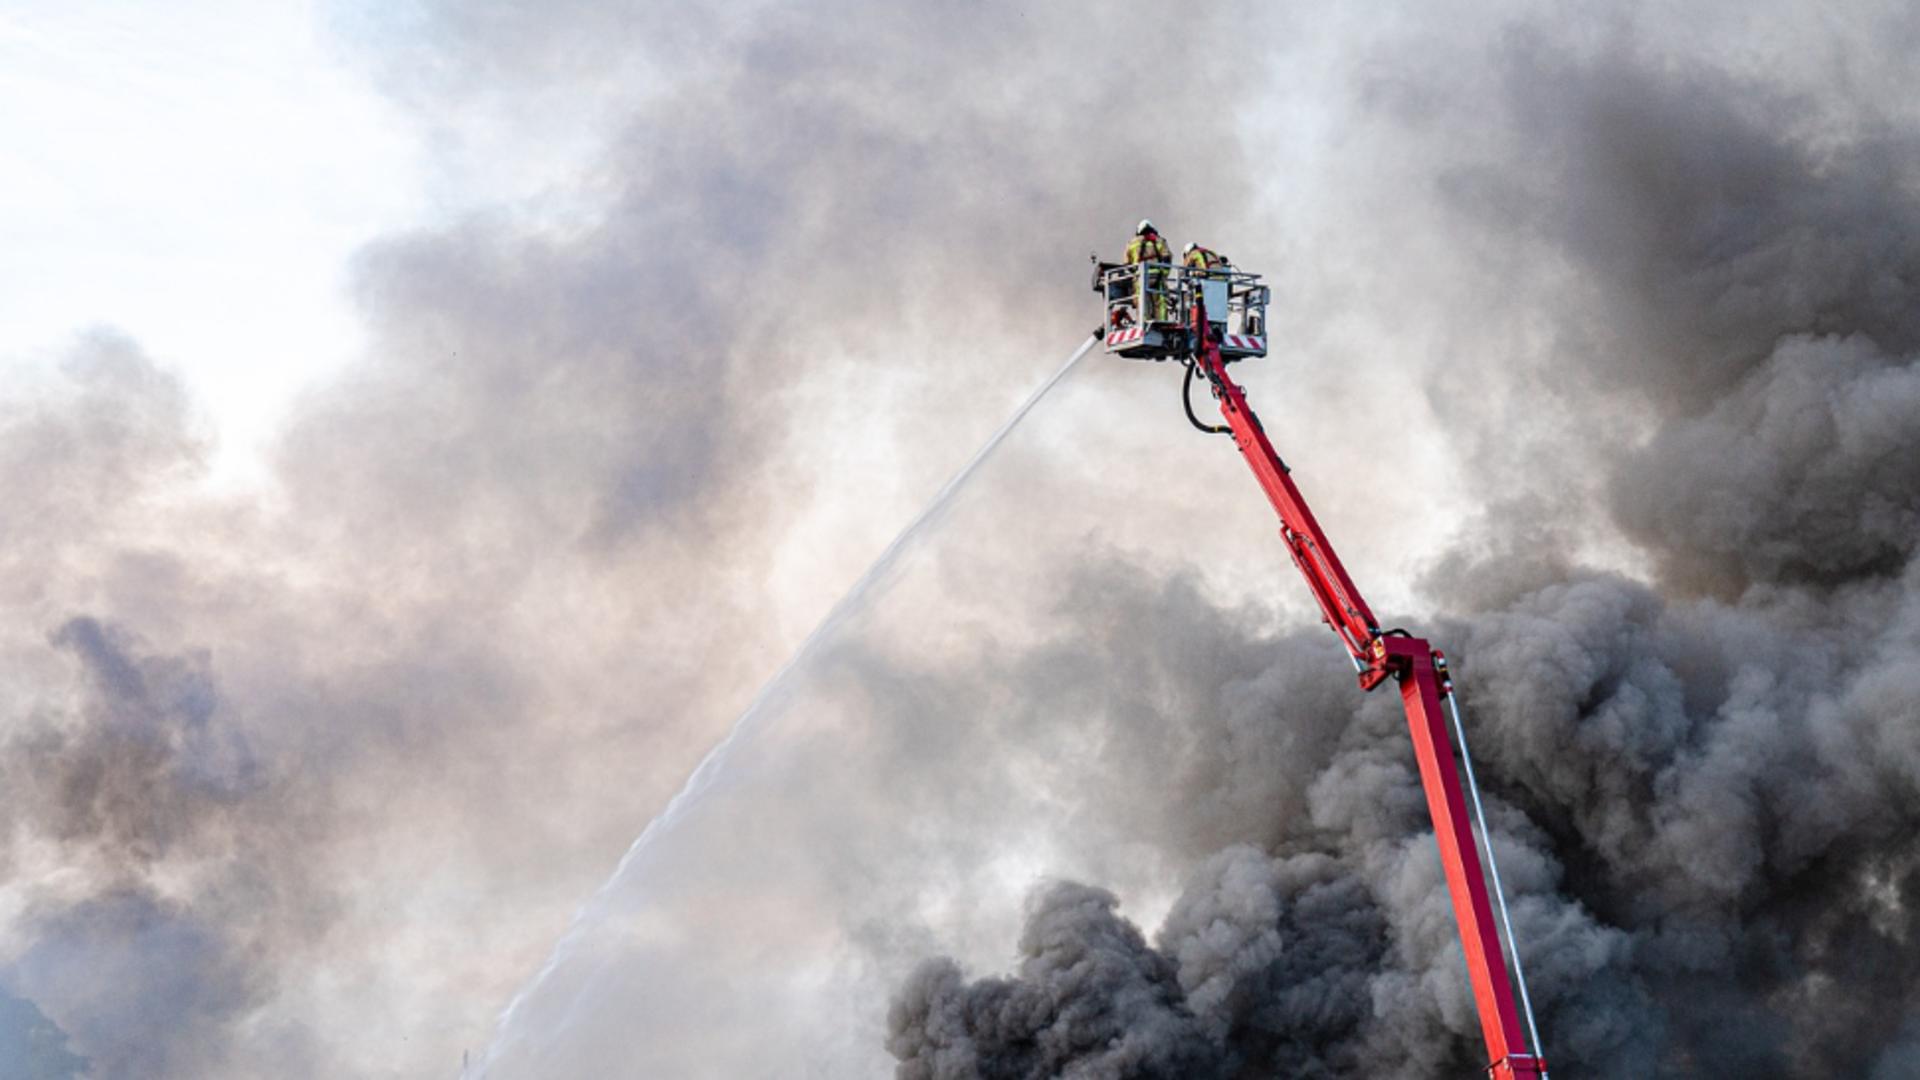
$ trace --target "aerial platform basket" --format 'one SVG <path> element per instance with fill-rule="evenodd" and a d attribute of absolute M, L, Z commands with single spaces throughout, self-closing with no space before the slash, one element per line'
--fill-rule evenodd
<path fill-rule="evenodd" d="M 1270 290 L 1260 282 L 1260 275 L 1227 268 L 1205 270 L 1162 263 L 1116 264 L 1101 262 L 1094 257 L 1093 289 L 1107 300 L 1103 339 L 1107 352 L 1128 358 L 1160 360 L 1192 355 L 1192 310 L 1197 301 L 1203 304 L 1220 343 L 1221 358 L 1228 361 L 1267 355 L 1266 313 Z"/>

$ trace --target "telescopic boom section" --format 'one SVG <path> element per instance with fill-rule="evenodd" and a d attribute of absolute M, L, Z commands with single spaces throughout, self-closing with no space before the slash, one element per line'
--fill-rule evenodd
<path fill-rule="evenodd" d="M 1442 699 L 1453 692 L 1443 655 L 1401 630 L 1383 634 L 1239 388 L 1229 375 L 1202 302 L 1192 310 L 1193 359 L 1214 389 L 1222 414 L 1250 468 L 1281 519 L 1281 535 L 1330 626 L 1338 634 L 1357 664 L 1361 688 L 1369 691 L 1391 677 L 1398 681 L 1460 933 L 1494 1080 L 1528 1080 L 1546 1076 L 1545 1061 L 1530 1051 L 1517 1015 L 1512 988 L 1442 710 Z"/>

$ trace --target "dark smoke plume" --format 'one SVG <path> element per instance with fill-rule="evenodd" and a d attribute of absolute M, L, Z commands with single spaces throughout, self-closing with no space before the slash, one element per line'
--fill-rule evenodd
<path fill-rule="evenodd" d="M 1472 1075 L 1477 1029 L 1397 707 L 1353 692 L 1331 639 L 1315 629 L 1232 448 L 1188 433 L 1162 369 L 1091 362 L 1064 384 L 967 491 L 941 533 L 792 685 L 705 804 L 604 895 L 608 869 L 846 584 L 1093 321 L 1084 254 L 1112 254 L 1141 214 L 1272 275 L 1276 355 L 1246 373 L 1258 406 L 1372 598 L 1456 655 L 1549 1050 L 1571 1075 L 1907 1076 L 1920 1065 L 1913 971 L 1916 607 L 1914 13 L 1908 4 L 1635 6 L 1592 14 L 1501 4 L 1396 10 L 1285 6 L 902 4 L 326 4 L 326 26 L 398 102 L 440 173 L 530 170 L 517 194 L 371 240 L 351 270 L 366 355 L 302 399 L 279 442 L 268 491 L 225 496 L 200 487 L 215 438 L 161 358 L 110 332 L 84 332 L 48 372 L 0 385 L 0 1044 L 22 1031 L 53 1069 L 135 1078 L 437 1075 L 469 1050 L 488 1077 L 858 1075 Z M 590 894 L 574 958 L 536 980 L 555 938 Z M 488 1052 L 498 1010 L 527 986 L 522 1009 Z"/>
<path fill-rule="evenodd" d="M 904 1034 L 889 1047 L 906 1061 L 899 1073 L 909 1077 L 1070 1075 L 1092 1077 L 1135 1075 L 1206 1075 L 1218 1071 L 1195 1016 L 1184 1006 L 1172 963 L 1146 946 L 1137 929 L 1115 915 L 1116 897 L 1102 890 L 1063 883 L 1038 896 L 1020 945 L 1023 959 L 1017 979 L 987 980 L 960 994 L 960 971 L 948 961 L 923 969 L 898 1010 L 912 1021 L 898 1024 Z"/>
<path fill-rule="evenodd" d="M 1557 492 L 1514 503 L 1523 534 L 1490 519 L 1465 546 L 1428 579 L 1449 615 L 1433 631 L 1460 658 L 1481 770 L 1549 1053 L 1575 1073 L 1604 1076 L 1896 1076 L 1912 1071 L 1920 939 L 1920 692 L 1920 528 L 1920 361 L 1913 289 L 1920 284 L 1920 167 L 1911 133 L 1877 130 L 1835 143 L 1801 104 L 1750 78 L 1672 69 L 1618 46 L 1583 59 L 1524 32 L 1503 50 L 1509 122 L 1531 168 L 1515 177 L 1511 161 L 1465 162 L 1443 185 L 1462 227 L 1567 273 L 1556 294 L 1580 304 L 1562 339 L 1525 357 L 1555 397 L 1592 396 L 1594 415 L 1629 409 L 1641 437 L 1590 443 L 1597 416 L 1555 432 L 1516 422 L 1526 451 L 1587 455 L 1602 499 L 1586 518 Z M 1107 908 L 1071 942 L 1053 935 L 1069 885 L 1037 895 L 1014 975 L 968 982 L 949 960 L 928 961 L 894 994 L 888 1042 L 901 1077 L 1470 1075 L 1479 1043 L 1403 730 L 1378 703 L 1313 712 L 1289 692 L 1263 694 L 1257 738 L 1329 728 L 1330 753 L 1270 759 L 1277 774 L 1251 779 L 1273 811 L 1254 847 L 1228 848 L 1196 873 L 1149 947 Z M 1121 1017 L 1142 998 L 1134 980 L 1111 978 L 1092 997 L 1054 957 L 1086 954 L 1128 971 L 1165 972 L 1181 992 L 1157 997 L 1123 1059 L 1110 1041 L 1056 1042 L 1059 1016 Z M 1658 588 L 1579 565 L 1567 531 L 1611 526 L 1652 564 Z M 1512 461 L 1513 446 L 1485 445 L 1475 455 Z M 1046 1002 L 1008 1022 L 1005 1002 Z M 1286 790 L 1307 788 L 1305 812 L 1290 810 Z"/>

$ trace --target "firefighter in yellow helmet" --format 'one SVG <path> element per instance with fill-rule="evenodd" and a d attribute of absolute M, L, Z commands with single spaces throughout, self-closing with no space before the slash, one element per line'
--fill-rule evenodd
<path fill-rule="evenodd" d="M 1203 279 L 1227 276 L 1230 266 L 1229 260 L 1224 255 L 1190 241 L 1182 250 L 1182 264 L 1189 281 L 1196 282 Z M 1226 329 L 1228 314 L 1226 310 L 1216 311 L 1209 310 L 1208 315 L 1216 334 L 1223 334 Z"/>
<path fill-rule="evenodd" d="M 1230 269 L 1230 262 L 1226 257 L 1212 250 L 1190 242 L 1183 250 L 1183 264 L 1186 268 L 1205 271 Z"/>
<path fill-rule="evenodd" d="M 1164 321 L 1169 317 L 1165 288 L 1172 257 L 1170 248 L 1149 219 L 1142 219 L 1137 225 L 1134 237 L 1126 247 L 1125 264 L 1146 264 L 1139 276 L 1139 286 L 1147 321 Z"/>

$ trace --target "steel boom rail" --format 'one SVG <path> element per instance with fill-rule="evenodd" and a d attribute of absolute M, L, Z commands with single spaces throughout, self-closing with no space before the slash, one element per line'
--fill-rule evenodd
<path fill-rule="evenodd" d="M 1517 1012 L 1502 942 L 1497 930 L 1441 703 L 1453 691 L 1444 656 L 1425 641 L 1400 631 L 1382 632 L 1238 386 L 1229 375 L 1202 302 L 1192 306 L 1193 361 L 1212 386 L 1224 418 L 1249 467 L 1280 518 L 1282 538 L 1327 621 L 1354 659 L 1362 690 L 1372 690 L 1391 677 L 1398 682 L 1461 938 L 1489 1061 L 1488 1074 L 1494 1080 L 1530 1080 L 1546 1076 L 1545 1060 L 1530 1051 Z"/>

